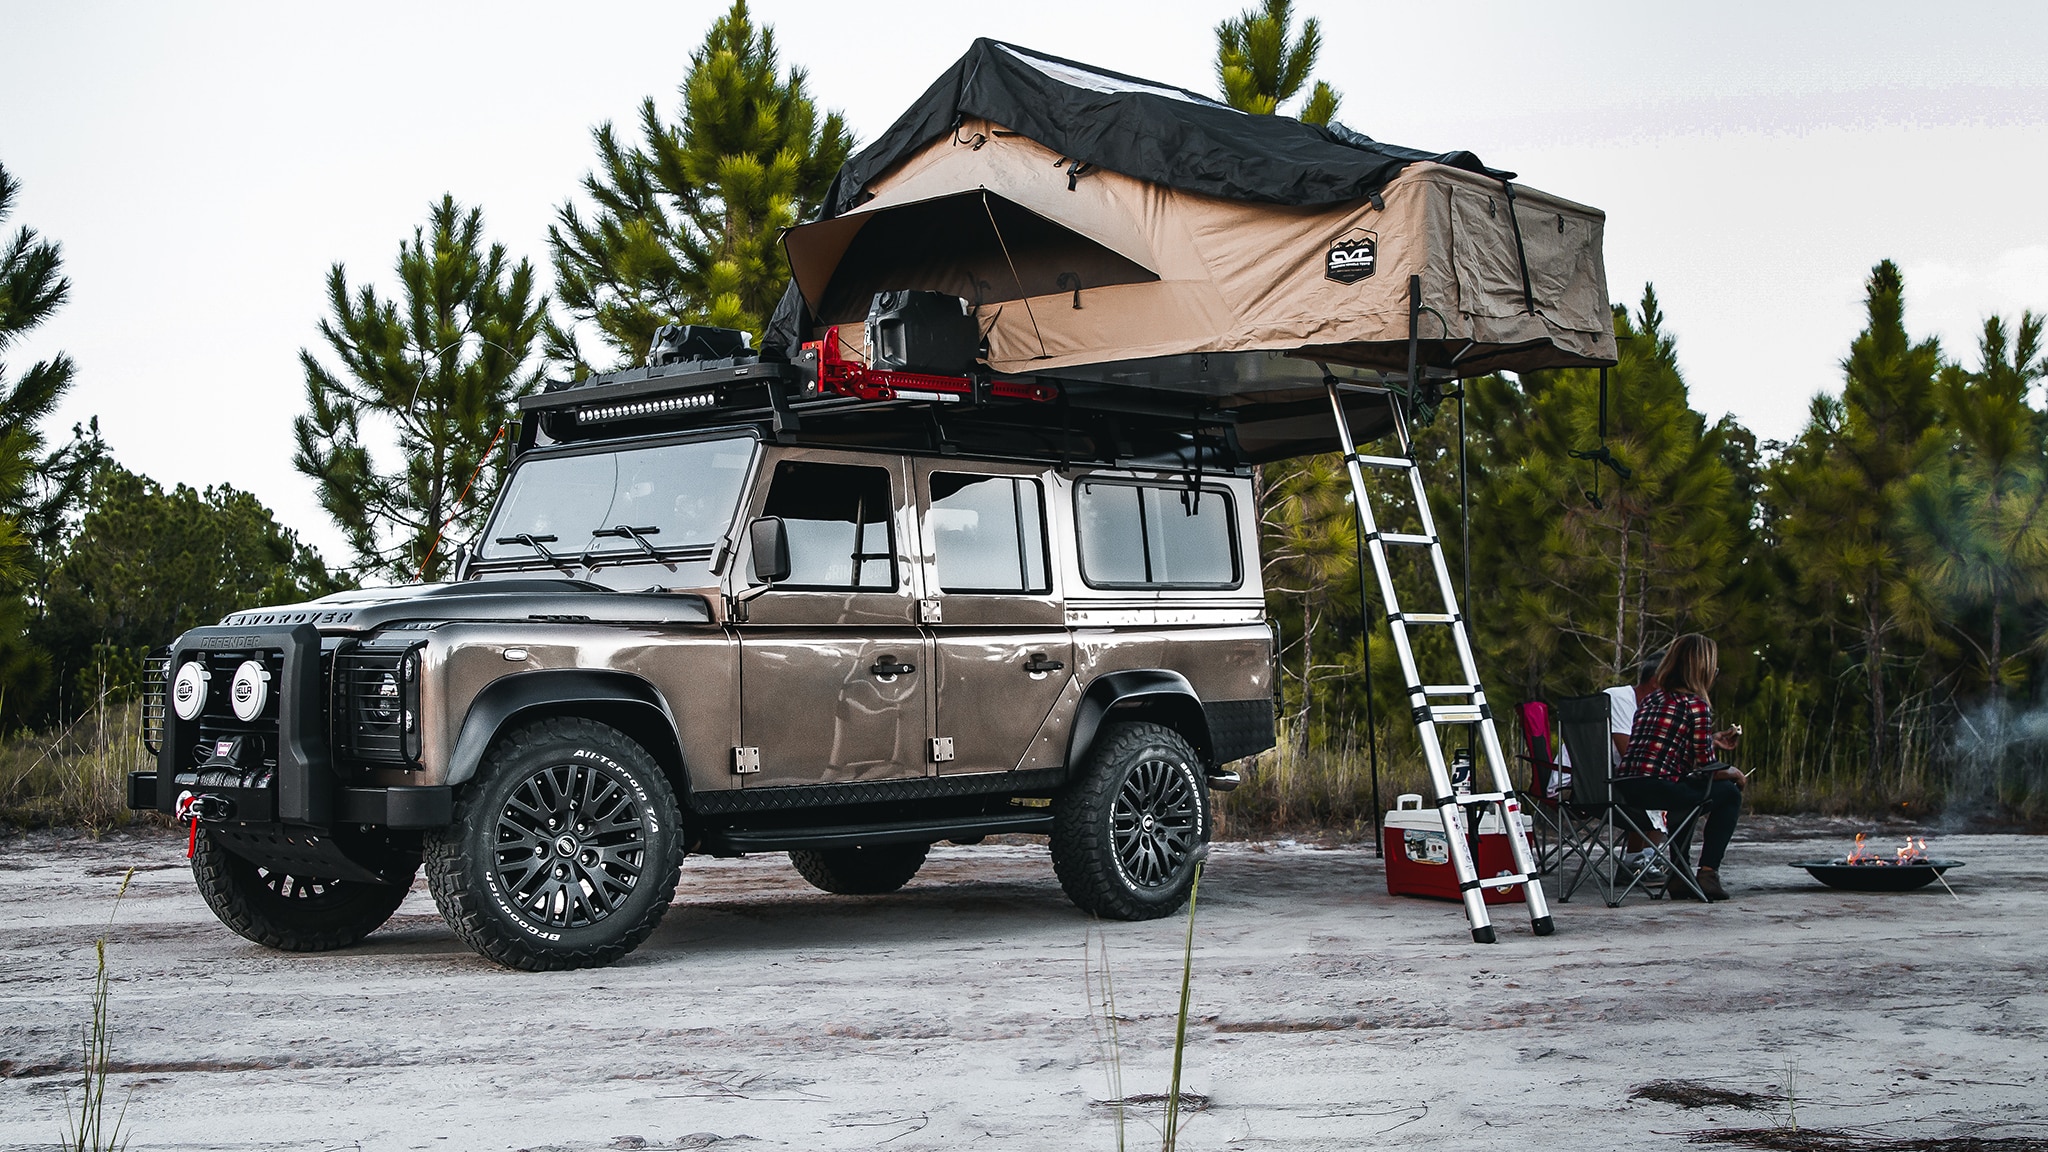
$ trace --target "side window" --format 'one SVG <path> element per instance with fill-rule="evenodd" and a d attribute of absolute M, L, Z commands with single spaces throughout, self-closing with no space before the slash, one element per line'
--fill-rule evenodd
<path fill-rule="evenodd" d="M 1041 487 L 1035 479 L 936 473 L 930 479 L 930 508 L 927 523 L 931 530 L 939 587 L 946 593 L 1039 593 L 1050 591 Z"/>
<path fill-rule="evenodd" d="M 1226 491 L 1205 488 L 1197 492 L 1182 486 L 1142 485 L 1119 482 L 1084 481 L 1075 488 L 1082 575 L 1091 585 L 1113 587 L 1232 587 L 1240 583 L 1230 498 Z"/>
<path fill-rule="evenodd" d="M 896 588 L 893 542 L 890 529 L 892 508 L 888 470 L 881 468 L 784 460 L 776 466 L 763 515 L 783 517 L 787 528 L 792 564 L 791 577 L 780 586 L 795 589 L 842 589 L 887 591 Z"/>

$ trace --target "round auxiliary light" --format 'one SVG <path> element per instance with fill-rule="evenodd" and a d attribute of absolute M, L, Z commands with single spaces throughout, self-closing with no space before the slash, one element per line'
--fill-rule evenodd
<path fill-rule="evenodd" d="M 171 690 L 172 708 L 180 719 L 188 721 L 196 719 L 204 709 L 207 696 L 208 672 L 199 661 L 193 660 L 182 665 L 175 676 Z"/>
<path fill-rule="evenodd" d="M 243 662 L 237 669 L 230 688 L 230 701 L 235 715 L 244 722 L 252 722 L 261 715 L 267 702 L 270 676 L 261 663 L 252 659 Z"/>

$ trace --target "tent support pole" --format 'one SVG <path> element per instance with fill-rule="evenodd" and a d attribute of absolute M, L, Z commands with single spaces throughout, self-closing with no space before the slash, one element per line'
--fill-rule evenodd
<path fill-rule="evenodd" d="M 1370 612 L 1365 572 L 1363 511 L 1354 499 L 1355 562 L 1358 585 L 1361 660 L 1364 676 L 1368 751 L 1373 801 L 1374 850 L 1376 859 L 1384 856 L 1382 824 L 1383 812 L 1381 793 L 1370 635 L 1373 624 Z"/>
<path fill-rule="evenodd" d="M 1410 275 L 1409 280 L 1409 322 L 1407 364 L 1407 386 L 1411 403 L 1419 403 L 1422 397 L 1418 375 L 1419 363 L 1419 320 L 1422 308 L 1421 297 L 1421 281 L 1419 275 Z"/>

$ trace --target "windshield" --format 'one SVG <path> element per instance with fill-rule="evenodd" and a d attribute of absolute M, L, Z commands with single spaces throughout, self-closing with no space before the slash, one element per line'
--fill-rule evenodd
<path fill-rule="evenodd" d="M 543 552 L 570 561 L 586 553 L 661 552 L 712 545 L 727 532 L 756 442 L 751 437 L 735 438 L 563 456 L 528 458 L 513 473 L 477 555 L 483 560 L 544 560 Z"/>

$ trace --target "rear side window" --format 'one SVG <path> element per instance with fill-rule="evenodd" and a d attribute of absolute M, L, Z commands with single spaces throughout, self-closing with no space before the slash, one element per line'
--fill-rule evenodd
<path fill-rule="evenodd" d="M 890 524 L 892 508 L 888 469 L 784 460 L 776 466 L 763 514 L 782 517 L 787 529 L 792 565 L 791 577 L 779 587 L 795 589 L 886 591 L 896 588 L 896 576 Z"/>
<path fill-rule="evenodd" d="M 1082 572 L 1090 586 L 1160 588 L 1228 588 L 1240 583 L 1229 493 L 1219 489 L 1085 480 L 1076 487 L 1076 510 Z"/>
<path fill-rule="evenodd" d="M 931 531 L 939 586 L 945 593 L 1042 593 L 1050 590 L 1041 488 L 1036 480 L 1019 477 L 996 477 L 937 472 L 930 478 L 930 506 L 927 523 Z"/>

